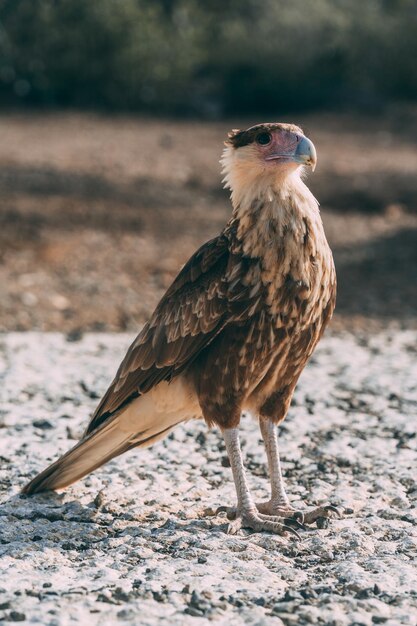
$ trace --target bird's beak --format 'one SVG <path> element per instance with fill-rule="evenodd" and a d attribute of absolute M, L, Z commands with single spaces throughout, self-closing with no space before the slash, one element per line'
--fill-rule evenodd
<path fill-rule="evenodd" d="M 306 137 L 304 135 L 299 142 L 293 157 L 294 161 L 301 164 L 310 166 L 314 172 L 317 162 L 317 155 L 315 147 L 312 141 Z"/>
<path fill-rule="evenodd" d="M 317 162 L 317 155 L 315 147 L 312 141 L 303 135 L 299 141 L 295 150 L 293 153 L 281 152 L 271 154 L 265 158 L 266 161 L 270 161 L 282 159 L 293 161 L 301 165 L 307 165 L 311 167 L 314 172 Z"/>

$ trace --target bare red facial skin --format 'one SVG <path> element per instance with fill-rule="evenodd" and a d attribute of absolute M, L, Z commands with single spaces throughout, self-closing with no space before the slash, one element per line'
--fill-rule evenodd
<path fill-rule="evenodd" d="M 270 161 L 272 162 L 276 160 L 284 162 L 293 156 L 300 140 L 300 135 L 290 131 L 282 130 L 274 130 L 269 133 L 271 139 L 268 144 L 261 144 L 256 138 L 255 142 L 261 154 L 266 161 Z M 264 142 L 264 137 L 261 136 L 267 133 L 261 133 L 259 138 Z"/>

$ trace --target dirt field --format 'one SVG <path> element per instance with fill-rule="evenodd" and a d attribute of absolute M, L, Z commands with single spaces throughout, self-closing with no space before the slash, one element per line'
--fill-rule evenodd
<path fill-rule="evenodd" d="M 54 115 L 2 115 L 0 126 L 0 330 L 62 330 L 76 335 L 87 330 L 134 331 L 143 323 L 182 264 L 199 244 L 219 232 L 231 213 L 228 195 L 221 187 L 218 159 L 227 129 L 260 121 L 252 120 L 211 123 L 97 117 L 76 114 Z M 417 251 L 417 111 L 393 111 L 384 118 L 355 118 L 339 115 L 294 116 L 318 146 L 319 167 L 308 183 L 321 202 L 324 222 L 335 256 L 339 281 L 338 309 L 333 328 L 379 329 L 387 325 L 404 326 L 415 325 L 417 306 L 415 275 Z"/>

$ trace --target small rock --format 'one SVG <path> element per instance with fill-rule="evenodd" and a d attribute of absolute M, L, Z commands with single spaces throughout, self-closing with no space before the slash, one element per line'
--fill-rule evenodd
<path fill-rule="evenodd" d="M 283 618 L 281 614 L 290 614 L 290 612 L 292 612 L 296 611 L 297 605 L 297 603 L 284 601 L 284 599 L 281 599 L 283 600 L 275 604 L 272 608 L 272 612 L 275 614 L 279 614 L 281 618 L 282 620 Z"/>
<path fill-rule="evenodd" d="M 41 420 L 36 420 L 33 422 L 33 426 L 40 429 L 47 430 L 55 428 L 53 426 L 48 420 L 44 419 L 39 419 Z"/>
<path fill-rule="evenodd" d="M 77 549 L 76 548 L 76 546 L 74 543 L 67 541 L 66 541 L 61 544 L 61 548 L 66 551 L 73 550 Z"/>
<path fill-rule="evenodd" d="M 298 624 L 300 623 L 299 618 L 296 614 L 280 612 L 281 611 L 275 612 L 275 606 L 272 610 L 272 614 L 274 615 L 279 614 L 279 618 L 287 625 Z"/>
<path fill-rule="evenodd" d="M 204 612 L 201 610 L 193 606 L 188 606 L 183 612 L 192 616 L 198 617 L 202 617 L 204 616 Z"/>
<path fill-rule="evenodd" d="M 162 603 L 166 603 L 168 599 L 167 596 L 167 594 L 162 593 L 164 592 L 155 591 L 153 592 L 152 593 L 153 599 L 157 602 Z"/>
<path fill-rule="evenodd" d="M 105 496 L 103 491 L 99 491 L 97 495 L 95 497 L 93 502 L 95 507 L 98 508 L 100 508 L 104 505 L 105 501 Z"/>
<path fill-rule="evenodd" d="M 38 303 L 38 298 L 34 293 L 30 292 L 24 292 L 21 296 L 21 300 L 23 305 L 28 307 L 32 307 L 37 305 Z M 15 620 L 18 621 L 20 620 Z"/>
<path fill-rule="evenodd" d="M 286 602 L 294 600 L 301 600 L 303 599 L 302 595 L 298 592 L 296 591 L 286 590 L 285 595 L 284 593 L 283 601 Z"/>
<path fill-rule="evenodd" d="M 319 529 L 327 529 L 329 526 L 329 519 L 325 517 L 321 517 L 317 519 L 316 524 Z"/>
<path fill-rule="evenodd" d="M 120 619 L 125 620 L 133 620 L 136 616 L 135 612 L 131 609 L 122 609 L 117 613 L 117 617 Z"/>
<path fill-rule="evenodd" d="M 67 333 L 66 337 L 66 341 L 69 342 L 77 342 L 81 340 L 83 336 L 83 332 L 81 329 L 77 328 L 72 330 Z"/>
<path fill-rule="evenodd" d="M 127 602 L 131 599 L 130 594 L 125 591 L 120 587 L 117 587 L 114 591 L 112 595 L 113 599 L 114 599 L 121 602 Z"/>
<path fill-rule="evenodd" d="M 94 399 L 98 399 L 100 398 L 100 394 L 99 394 L 94 390 L 90 389 L 85 382 L 83 379 L 80 383 L 80 387 L 89 398 Z"/>
<path fill-rule="evenodd" d="M 64 296 L 60 294 L 54 294 L 50 299 L 52 306 L 57 309 L 62 311 L 66 309 L 70 306 L 70 301 Z"/>
<path fill-rule="evenodd" d="M 27 620 L 26 619 L 26 617 L 25 613 L 23 613 L 16 611 L 11 611 L 9 614 L 8 619 L 9 621 L 13 621 L 18 622 Z"/>

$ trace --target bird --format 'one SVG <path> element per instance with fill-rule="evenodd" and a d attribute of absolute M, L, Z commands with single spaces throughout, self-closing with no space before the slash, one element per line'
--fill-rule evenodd
<path fill-rule="evenodd" d="M 232 214 L 221 233 L 201 246 L 182 268 L 129 348 L 111 384 L 99 403 L 80 442 L 24 486 L 23 493 L 28 495 L 43 491 L 63 489 L 129 449 L 148 446 L 167 436 L 178 424 L 202 417 L 209 427 L 218 426 L 223 437 L 236 489 L 237 506 L 218 508 L 228 512 L 230 533 L 245 529 L 300 536 L 298 530 L 323 518 L 341 514 L 332 504 L 299 511 L 292 506 L 286 492 L 280 463 L 277 427 L 286 417 L 297 381 L 333 314 L 336 298 L 336 276 L 332 253 L 325 235 L 318 202 L 303 180 L 308 168 L 314 171 L 317 161 L 316 148 L 300 127 L 294 124 L 274 122 L 257 124 L 246 129 L 235 129 L 228 133 L 221 159 L 224 186 L 230 190 Z M 256 503 L 249 490 L 240 443 L 239 428 L 242 416 L 247 414 L 257 419 L 265 446 L 271 486 L 269 501 Z"/>

